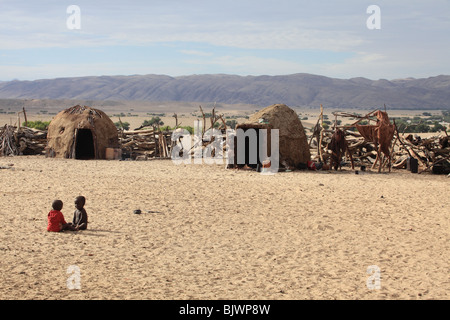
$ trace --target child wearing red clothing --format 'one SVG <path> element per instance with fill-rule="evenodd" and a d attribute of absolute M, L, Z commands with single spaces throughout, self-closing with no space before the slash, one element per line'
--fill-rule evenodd
<path fill-rule="evenodd" d="M 51 210 L 48 214 L 48 222 L 47 231 L 52 232 L 59 232 L 65 230 L 75 230 L 75 228 L 69 224 L 67 224 L 61 211 L 63 207 L 63 202 L 60 200 L 57 200 L 53 201 L 52 206 L 53 210 Z"/>

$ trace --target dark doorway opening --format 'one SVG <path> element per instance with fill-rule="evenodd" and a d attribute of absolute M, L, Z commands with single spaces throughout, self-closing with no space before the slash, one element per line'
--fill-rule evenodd
<path fill-rule="evenodd" d="M 260 159 L 260 137 L 258 128 L 245 127 L 243 128 L 241 127 L 234 138 L 234 163 L 239 167 L 243 167 L 246 165 L 252 168 L 256 168 L 262 163 L 262 159 Z M 245 155 L 244 162 L 239 160 L 239 151 L 240 147 L 243 147 L 245 151 Z M 246 135 L 247 132 L 251 132 L 249 136 Z M 242 142 L 243 146 L 240 145 Z"/>
<path fill-rule="evenodd" d="M 90 159 L 95 159 L 95 150 L 93 136 L 92 131 L 88 129 L 78 129 L 77 132 L 76 136 L 75 153 L 75 159 L 87 160 Z"/>

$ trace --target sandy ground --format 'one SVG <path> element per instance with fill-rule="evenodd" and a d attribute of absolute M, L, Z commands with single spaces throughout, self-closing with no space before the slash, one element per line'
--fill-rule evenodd
<path fill-rule="evenodd" d="M 42 156 L 0 157 L 0 167 L 12 164 L 14 169 L 0 169 L 0 299 L 261 299 L 448 299 L 450 295 L 449 261 L 450 233 L 448 196 L 450 189 L 450 177 L 427 174 L 413 174 L 405 170 L 379 174 L 374 172 L 356 174 L 348 169 L 338 172 L 316 171 L 296 171 L 267 176 L 255 172 L 228 170 L 218 165 L 174 165 L 171 160 L 125 161 L 47 159 Z M 61 199 L 64 203 L 63 213 L 68 221 L 72 219 L 74 198 L 81 194 L 87 197 L 86 209 L 89 216 L 88 231 L 52 233 L 46 232 L 47 214 L 54 199 Z M 73 280 L 77 274 L 73 270 L 80 270 L 80 288 Z M 377 266 L 379 274 L 368 274 L 370 266 Z M 136 208 L 143 211 L 140 215 L 132 213 Z M 380 288 L 374 281 L 380 275 Z"/>

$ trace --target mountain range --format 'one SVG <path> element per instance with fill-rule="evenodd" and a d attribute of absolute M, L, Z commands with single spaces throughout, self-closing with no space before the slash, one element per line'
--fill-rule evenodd
<path fill-rule="evenodd" d="M 386 105 L 390 109 L 433 110 L 450 110 L 450 76 L 446 75 L 417 79 L 411 78 L 391 80 L 372 80 L 365 78 L 338 79 L 317 75 L 300 73 L 291 75 L 269 76 L 245 76 L 218 74 L 204 75 L 194 75 L 174 77 L 163 75 L 97 76 L 48 79 L 25 81 L 14 80 L 0 83 L 0 99 L 66 99 L 124 101 L 173 101 L 196 102 L 214 102 L 230 104 L 250 104 L 264 107 L 276 103 L 283 103 L 293 107 L 316 107 L 323 103 L 323 107 L 340 108 L 375 109 Z"/>

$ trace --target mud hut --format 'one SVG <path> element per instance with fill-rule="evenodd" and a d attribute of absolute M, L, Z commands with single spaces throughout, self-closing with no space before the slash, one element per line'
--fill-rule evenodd
<path fill-rule="evenodd" d="M 49 125 L 47 136 L 47 140 L 46 155 L 50 157 L 81 159 L 105 159 L 107 148 L 119 148 L 118 130 L 112 121 L 103 111 L 89 107 L 78 105 L 62 111 L 56 115 Z"/>
<path fill-rule="evenodd" d="M 295 167 L 299 168 L 306 164 L 310 159 L 310 151 L 306 135 L 302 124 L 297 114 L 294 110 L 283 104 L 274 104 L 263 109 L 252 115 L 245 123 L 236 125 L 236 129 L 240 128 L 244 130 L 253 129 L 279 129 L 279 162 L 281 166 Z M 258 159 L 260 165 L 265 159 Z M 270 132 L 268 136 L 268 141 L 270 141 Z M 267 146 L 270 154 L 270 145 Z M 248 159 L 247 154 L 245 159 Z"/>

